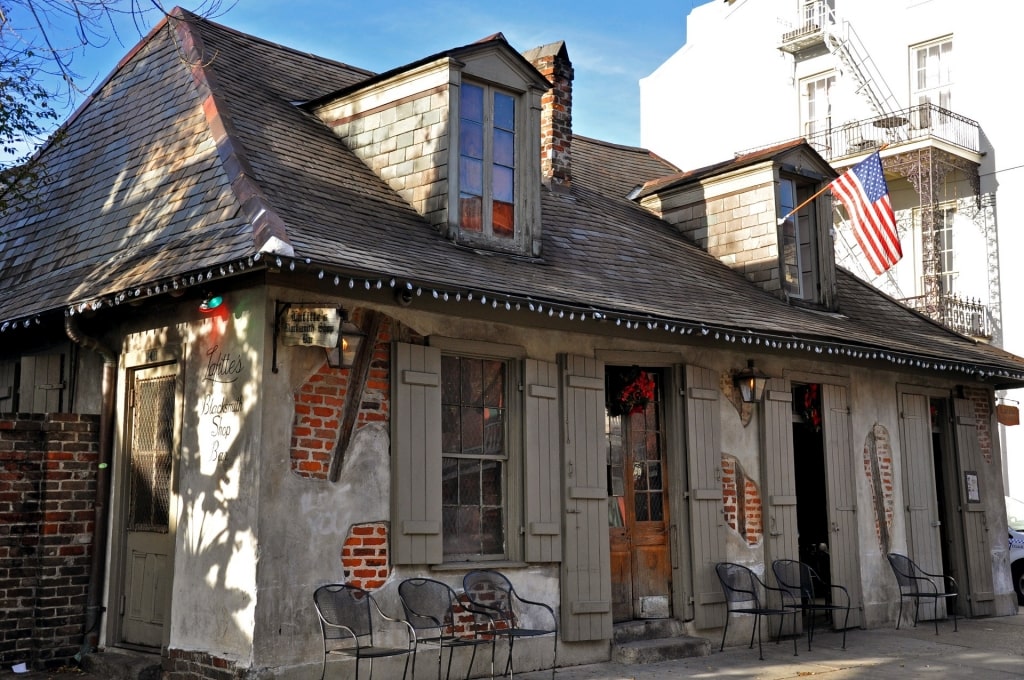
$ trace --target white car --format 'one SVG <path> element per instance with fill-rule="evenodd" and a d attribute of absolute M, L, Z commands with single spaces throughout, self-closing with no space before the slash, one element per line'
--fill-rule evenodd
<path fill-rule="evenodd" d="M 1014 589 L 1020 606 L 1024 606 L 1024 502 L 1010 497 L 1005 498 L 1007 513 L 1009 540 L 1009 558 L 1011 565 L 1011 570 Z"/>

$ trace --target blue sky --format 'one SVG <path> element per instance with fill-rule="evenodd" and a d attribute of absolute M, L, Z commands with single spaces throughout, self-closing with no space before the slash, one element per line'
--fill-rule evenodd
<path fill-rule="evenodd" d="M 685 18 L 692 7 L 712 0 L 652 0 L 639 4 L 609 0 L 518 0 L 474 3 L 451 0 L 394 0 L 387 2 L 336 0 L 240 0 L 213 19 L 232 28 L 287 46 L 379 72 L 452 47 L 463 45 L 500 31 L 520 51 L 558 40 L 565 40 L 575 69 L 573 125 L 576 133 L 631 146 L 639 143 L 639 79 L 649 74 L 685 43 Z M 101 48 L 90 47 L 75 53 L 74 67 L 91 91 L 114 67 L 119 59 L 137 42 L 139 34 L 127 21 L 118 31 L 119 37 Z"/>

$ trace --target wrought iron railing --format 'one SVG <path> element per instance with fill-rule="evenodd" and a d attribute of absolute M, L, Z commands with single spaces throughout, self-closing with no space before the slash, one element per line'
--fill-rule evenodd
<path fill-rule="evenodd" d="M 938 298 L 937 304 L 929 304 L 929 296 L 922 295 L 900 299 L 904 305 L 925 315 L 953 330 L 962 334 L 978 338 L 991 338 L 991 332 L 987 306 L 976 300 L 962 298 L 956 295 L 943 295 Z"/>
<path fill-rule="evenodd" d="M 933 104 L 923 104 L 869 119 L 852 121 L 822 129 L 807 130 L 804 138 L 827 160 L 863 153 L 888 145 L 896 145 L 923 139 L 941 140 L 974 153 L 980 153 L 980 126 L 976 121 Z"/>

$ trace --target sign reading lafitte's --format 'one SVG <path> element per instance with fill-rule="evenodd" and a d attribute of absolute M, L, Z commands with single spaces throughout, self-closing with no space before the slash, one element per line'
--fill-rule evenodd
<path fill-rule="evenodd" d="M 300 345 L 304 346 L 337 347 L 342 320 L 341 310 L 335 307 L 330 307 L 301 304 L 291 304 L 284 310 L 279 331 L 284 345 L 289 346 Z"/>

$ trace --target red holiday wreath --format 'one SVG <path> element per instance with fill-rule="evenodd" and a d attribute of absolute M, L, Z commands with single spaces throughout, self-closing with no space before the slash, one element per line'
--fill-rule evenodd
<path fill-rule="evenodd" d="M 642 412 L 655 397 L 656 383 L 651 375 L 637 366 L 633 366 L 628 373 L 620 375 L 610 391 L 610 397 L 608 408 L 610 414 L 616 416 Z"/>

